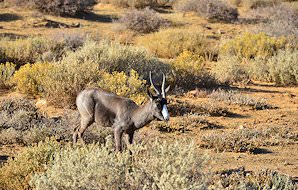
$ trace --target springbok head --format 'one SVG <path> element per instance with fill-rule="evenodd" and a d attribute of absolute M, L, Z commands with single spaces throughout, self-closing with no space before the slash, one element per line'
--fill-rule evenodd
<path fill-rule="evenodd" d="M 168 121 L 169 119 L 169 115 L 167 107 L 167 103 L 166 94 L 170 88 L 170 84 L 167 88 L 165 88 L 165 84 L 166 80 L 164 73 L 163 74 L 163 79 L 161 89 L 159 90 L 156 86 L 152 80 L 152 75 L 150 70 L 149 76 L 151 85 L 152 85 L 156 93 L 154 96 L 148 89 L 147 92 L 151 102 L 151 107 L 153 114 L 153 116 L 160 120 Z"/>

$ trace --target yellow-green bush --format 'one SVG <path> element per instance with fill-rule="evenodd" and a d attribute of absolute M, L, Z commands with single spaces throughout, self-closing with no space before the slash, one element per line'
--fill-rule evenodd
<path fill-rule="evenodd" d="M 32 174 L 38 173 L 46 171 L 46 167 L 53 161 L 53 156 L 55 152 L 59 151 L 60 145 L 52 140 L 47 141 L 34 146 L 26 148 L 13 159 L 11 157 L 0 169 L 0 189 L 11 190 L 19 190 L 30 189 L 29 182 L 31 179 Z"/>
<path fill-rule="evenodd" d="M 12 40 L 11 40 L 4 38 L 0 39 L 0 48 L 2 51 L 3 56 L 4 60 L 15 63 L 18 66 L 28 63 L 32 63 L 39 59 L 43 53 L 47 51 L 47 47 L 49 43 L 47 39 L 38 37 L 32 37 L 34 38 L 28 38 Z"/>
<path fill-rule="evenodd" d="M 45 78 L 41 84 L 44 92 L 43 94 L 47 99 L 51 103 L 59 107 L 64 106 L 70 106 L 74 105 L 77 94 L 82 90 L 91 85 L 96 83 L 100 79 L 100 75 L 101 71 L 98 69 L 98 65 L 93 63 L 85 62 L 80 63 L 72 62 L 66 63 L 56 63 L 54 67 L 45 73 Z"/>
<path fill-rule="evenodd" d="M 8 63 L 2 64 L 0 64 L 0 88 L 8 88 L 10 85 L 9 79 L 10 81 L 10 79 L 13 75 L 16 69 L 15 66 L 15 64 L 7 62 Z"/>
<path fill-rule="evenodd" d="M 280 49 L 284 49 L 287 45 L 287 39 L 283 37 L 278 38 L 272 37 L 269 36 L 264 33 L 253 34 L 249 33 L 245 33 L 235 38 L 225 42 L 221 47 L 220 50 L 220 55 L 223 56 L 236 56 L 240 58 L 249 58 L 247 59 L 259 57 L 267 58 L 274 55 Z"/>
<path fill-rule="evenodd" d="M 136 44 L 144 47 L 148 49 L 150 53 L 156 56 L 164 58 L 173 58 L 177 56 L 185 50 L 193 52 L 200 55 L 204 55 L 208 54 L 213 51 L 209 48 L 210 42 L 206 37 L 201 34 L 203 33 L 188 31 L 190 30 L 174 29 L 167 29 L 137 38 Z"/>
<path fill-rule="evenodd" d="M 61 62 L 65 64 L 66 63 L 75 63 L 79 64 L 84 63 L 93 63 L 97 64 L 99 68 L 108 72 L 118 71 L 119 72 L 123 71 L 128 75 L 132 69 L 138 72 L 142 76 L 147 76 L 149 71 L 155 71 L 159 72 L 163 71 L 167 73 L 168 67 L 167 65 L 148 55 L 145 49 L 131 46 L 127 45 L 122 45 L 116 42 L 111 42 L 104 40 L 98 42 L 92 41 L 88 41 L 80 48 L 76 52 L 69 51 Z"/>
<path fill-rule="evenodd" d="M 33 95 L 38 95 L 44 92 L 43 84 L 41 84 L 47 80 L 45 76 L 47 73 L 51 73 L 51 71 L 54 67 L 54 65 L 53 64 L 45 63 L 36 63 L 34 64 L 27 64 L 21 67 L 19 70 L 15 72 L 14 76 L 12 78 L 12 82 L 15 83 L 18 90 L 23 93 Z"/>
<path fill-rule="evenodd" d="M 68 147 L 63 149 L 55 154 L 55 158 L 52 165 L 49 166 L 47 171 L 34 175 L 30 183 L 35 190 L 43 189 L 108 189 L 159 189 L 163 190 L 170 189 L 203 189 L 207 187 L 205 177 L 202 171 L 202 166 L 204 159 L 196 153 L 195 144 L 190 142 L 180 141 L 170 143 L 155 140 L 151 141 L 146 144 L 136 145 L 131 146 L 125 151 L 120 154 L 111 152 L 111 147 L 107 146 L 89 145 L 84 147 L 74 148 Z M 129 150 L 132 152 L 131 156 Z"/>
<path fill-rule="evenodd" d="M 54 35 L 50 38 L 42 37 L 32 37 L 16 39 L 14 40 L 6 38 L 0 38 L 0 61 L 6 61 L 14 63 L 18 67 L 19 67 L 27 63 L 34 63 L 38 61 L 47 61 L 60 60 L 67 50 L 71 49 L 72 51 L 76 49 L 82 45 L 86 38 L 81 34 L 71 33 L 67 33 L 59 32 L 59 34 Z"/>
<path fill-rule="evenodd" d="M 123 72 L 114 72 L 111 74 L 107 73 L 103 73 L 99 82 L 97 83 L 99 87 L 103 88 L 104 89 L 117 94 L 118 95 L 130 98 L 135 101 L 139 104 L 143 102 L 145 99 L 146 95 L 144 94 L 145 92 L 145 87 L 146 81 L 140 79 L 139 75 L 136 71 L 132 70 L 131 71 L 129 76 L 127 75 Z"/>
<path fill-rule="evenodd" d="M 171 65 L 173 70 L 174 80 L 174 84 L 185 89 L 194 89 L 200 86 L 200 87 L 205 86 L 203 87 L 209 86 L 209 87 L 216 84 L 216 82 L 214 79 L 208 72 L 204 67 L 204 58 L 201 56 L 197 54 L 193 53 L 189 51 L 184 51 L 175 59 L 176 60 L 171 62 Z"/>
<path fill-rule="evenodd" d="M 285 85 L 283 86 L 292 85 L 298 85 L 298 50 L 283 50 L 278 52 L 276 56 L 274 56 L 268 60 L 267 64 L 268 66 L 268 72 L 270 76 L 272 81 L 276 83 L 278 85 Z"/>
<path fill-rule="evenodd" d="M 242 60 L 235 56 L 224 56 L 226 57 L 221 57 L 221 59 L 212 66 L 212 72 L 215 76 L 218 81 L 222 83 L 232 84 L 235 83 L 240 83 L 244 84 L 250 81 L 250 74 L 249 70 L 251 66 L 246 62 Z"/>

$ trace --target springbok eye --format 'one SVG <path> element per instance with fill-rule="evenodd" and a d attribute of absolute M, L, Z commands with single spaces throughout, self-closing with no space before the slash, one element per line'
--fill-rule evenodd
<path fill-rule="evenodd" d="M 156 104 L 159 110 L 160 109 L 162 108 L 162 105 L 160 101 L 157 101 Z"/>

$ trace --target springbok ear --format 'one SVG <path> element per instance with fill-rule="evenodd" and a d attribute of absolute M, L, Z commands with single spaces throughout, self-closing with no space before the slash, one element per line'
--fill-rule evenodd
<path fill-rule="evenodd" d="M 165 90 L 166 94 L 170 89 L 170 84 Z"/>
<path fill-rule="evenodd" d="M 147 94 L 150 99 L 153 100 L 153 96 L 151 92 L 150 91 L 149 87 L 147 87 Z"/>

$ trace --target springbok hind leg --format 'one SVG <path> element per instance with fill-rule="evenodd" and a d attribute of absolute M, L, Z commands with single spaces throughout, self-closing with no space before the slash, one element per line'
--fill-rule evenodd
<path fill-rule="evenodd" d="M 87 118 L 81 119 L 81 125 L 75 129 L 73 136 L 73 143 L 76 143 L 77 142 L 77 138 L 79 138 L 80 141 L 84 143 L 83 138 L 82 140 L 82 136 L 85 130 L 94 122 L 94 118 L 93 117 L 89 117 Z"/>

